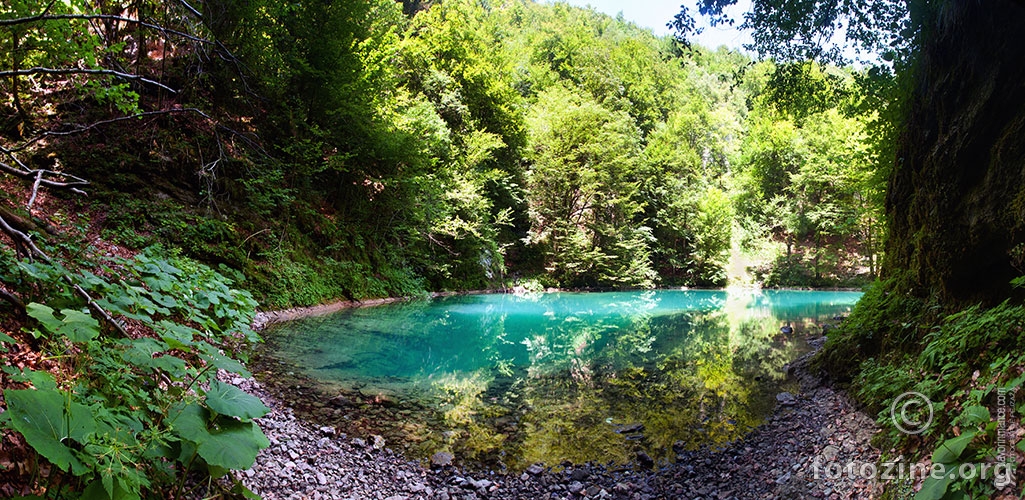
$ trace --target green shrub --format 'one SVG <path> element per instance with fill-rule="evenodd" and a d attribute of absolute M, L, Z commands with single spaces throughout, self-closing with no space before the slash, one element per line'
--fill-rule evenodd
<path fill-rule="evenodd" d="M 116 498 L 182 496 L 186 477 L 193 470 L 217 477 L 252 466 L 258 451 L 270 444 L 253 420 L 269 411 L 258 399 L 216 379 L 218 369 L 246 376 L 250 375 L 235 358 L 246 345 L 259 340 L 250 327 L 257 303 L 248 292 L 231 287 L 234 281 L 204 265 L 152 247 L 133 259 L 110 258 L 101 263 L 99 272 L 70 273 L 58 265 L 17 263 L 36 280 L 49 282 L 58 290 L 47 304 L 29 302 L 26 313 L 34 320 L 26 331 L 37 339 L 46 356 L 66 357 L 67 376 L 57 379 L 51 373 L 7 367 L 3 370 L 28 387 L 3 391 L 7 411 L 0 415 L 0 425 L 22 434 L 38 455 L 55 466 L 45 493 L 49 497 Z M 51 282 L 66 274 L 117 322 L 132 324 L 130 337 L 109 323 L 69 287 Z M 0 351 L 4 350 L 2 342 L 15 342 L 11 337 L 0 336 Z M 56 474 L 67 480 L 53 482 Z"/>
<path fill-rule="evenodd" d="M 926 306 L 927 302 L 899 292 L 899 280 L 876 283 L 868 290 L 840 331 L 832 335 L 816 361 L 823 368 L 833 366 L 835 372 L 853 375 L 853 392 L 876 413 L 882 431 L 876 438 L 877 447 L 899 451 L 915 462 L 928 456 L 933 464 L 943 464 L 947 470 L 954 470 L 962 464 L 994 464 L 1001 448 L 1013 458 L 1015 450 L 1025 451 L 1025 442 L 1015 443 L 1005 424 L 1025 416 L 1025 400 L 1020 398 L 1001 399 L 1000 395 L 1019 390 L 1025 380 L 1025 355 L 1020 348 L 1025 339 L 1025 307 L 1008 301 L 991 308 L 974 306 L 943 316 L 937 306 Z M 1001 491 L 991 478 L 954 476 L 927 478 L 915 499 L 994 497 Z M 919 435 L 903 433 L 895 421 L 890 408 L 898 398 L 912 390 L 931 401 L 931 406 L 919 409 L 923 420 L 927 411 L 932 411 L 931 424 Z M 1001 417 L 1006 427 L 999 428 Z M 858 357 L 872 355 L 864 361 Z"/>

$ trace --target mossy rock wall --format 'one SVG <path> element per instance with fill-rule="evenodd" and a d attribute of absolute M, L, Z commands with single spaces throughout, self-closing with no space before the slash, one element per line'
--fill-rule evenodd
<path fill-rule="evenodd" d="M 905 131 L 898 147 L 886 206 L 891 226 L 884 275 L 908 272 L 910 293 L 921 298 L 936 298 L 946 305 L 959 306 L 981 302 L 991 304 L 1006 299 L 1011 292 L 1008 281 L 1024 273 L 1020 256 L 1015 255 L 1025 244 L 1025 61 L 1025 4 L 1007 0 L 980 2 L 958 0 L 945 3 L 936 18 L 935 34 L 923 52 Z"/>

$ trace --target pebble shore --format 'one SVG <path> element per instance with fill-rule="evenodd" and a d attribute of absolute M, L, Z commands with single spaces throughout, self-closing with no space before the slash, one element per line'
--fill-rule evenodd
<path fill-rule="evenodd" d="M 254 467 L 238 474 L 244 484 L 265 499 L 354 499 L 400 500 L 427 499 L 449 500 L 502 499 L 763 499 L 820 498 L 824 499 L 871 498 L 878 496 L 880 488 L 875 481 L 851 473 L 863 464 L 876 464 L 880 452 L 869 443 L 877 429 L 873 420 L 854 406 L 843 393 L 829 386 L 822 377 L 808 372 L 807 355 L 790 366 L 791 374 L 801 382 L 798 394 L 781 393 L 771 418 L 743 438 L 719 450 L 677 451 L 676 463 L 651 465 L 639 457 L 639 467 L 610 469 L 599 464 L 560 464 L 556 469 L 539 463 L 520 473 L 470 472 L 451 465 L 449 456 L 438 456 L 430 469 L 393 451 L 380 436 L 359 436 L 342 434 L 333 427 L 317 425 L 284 404 L 286 388 L 275 388 L 272 380 L 262 384 L 252 379 L 231 379 L 239 387 L 261 398 L 273 410 L 258 421 L 272 445 L 260 453 Z"/>

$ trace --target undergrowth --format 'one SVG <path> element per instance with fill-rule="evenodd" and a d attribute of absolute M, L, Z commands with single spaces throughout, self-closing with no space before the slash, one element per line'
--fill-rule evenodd
<path fill-rule="evenodd" d="M 189 487 L 214 488 L 213 479 L 252 466 L 258 451 L 270 444 L 254 420 L 269 411 L 258 399 L 216 379 L 218 370 L 249 376 L 240 359 L 246 346 L 260 339 L 250 328 L 257 303 L 248 292 L 238 289 L 229 269 L 216 270 L 155 246 L 131 259 L 101 258 L 91 268 L 69 269 L 63 265 L 19 260 L 5 254 L 0 271 L 2 281 L 26 298 L 27 325 L 21 333 L 0 334 L 0 352 L 37 350 L 37 366 L 16 367 L 5 354 L 3 401 L 7 410 L 0 414 L 1 428 L 19 433 L 39 457 L 32 462 L 26 493 L 46 498 L 107 499 L 192 496 Z M 96 300 L 91 306 L 78 291 L 61 280 L 65 276 Z M 239 482 L 229 483 L 228 489 L 252 496 Z M 110 324 L 98 311 L 102 307 L 121 327 Z"/>
<path fill-rule="evenodd" d="M 924 462 L 930 467 L 958 473 L 924 474 L 920 490 L 913 496 L 917 500 L 988 498 L 1008 494 L 1021 495 L 1021 489 L 1013 479 L 1025 452 L 1021 422 L 1025 412 L 1025 397 L 1020 392 L 1025 379 L 1025 353 L 1020 348 L 1025 342 L 1025 306 L 1010 300 L 992 307 L 973 306 L 944 316 L 926 301 L 898 292 L 893 283 L 877 283 L 864 297 L 838 335 L 832 335 L 817 362 L 823 368 L 832 365 L 834 374 L 850 374 L 853 392 L 877 417 L 881 430 L 874 443 L 888 454 L 910 463 Z M 893 482 L 887 497 L 904 498 L 900 486 Z M 855 353 L 868 353 L 859 359 Z"/>

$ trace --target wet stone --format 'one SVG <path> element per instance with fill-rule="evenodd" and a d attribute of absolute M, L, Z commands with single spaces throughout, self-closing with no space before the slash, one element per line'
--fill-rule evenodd
<path fill-rule="evenodd" d="M 779 404 L 783 406 L 792 406 L 796 405 L 796 397 L 792 394 L 788 392 L 783 392 L 776 395 L 776 399 Z"/>
<path fill-rule="evenodd" d="M 580 493 L 584 488 L 583 484 L 578 481 L 574 481 L 567 486 L 567 490 L 571 493 L 576 494 Z"/>

